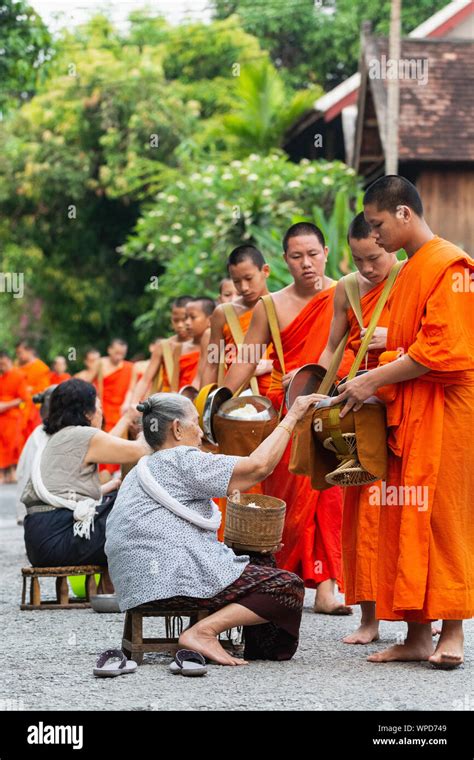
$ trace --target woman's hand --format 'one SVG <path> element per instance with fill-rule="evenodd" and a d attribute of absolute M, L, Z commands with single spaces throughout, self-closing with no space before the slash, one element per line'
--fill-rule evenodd
<path fill-rule="evenodd" d="M 379 326 L 375 328 L 367 350 L 383 350 L 386 348 L 386 344 L 388 328 L 386 327 L 379 327 Z M 363 328 L 360 333 L 361 339 L 363 340 L 368 328 Z"/>
<path fill-rule="evenodd" d="M 378 384 L 373 377 L 373 373 L 369 371 L 350 380 L 343 383 L 338 386 L 338 395 L 331 399 L 331 406 L 336 404 L 345 403 L 340 413 L 341 418 L 345 416 L 350 410 L 359 411 L 366 400 L 375 394 L 378 389 Z"/>
<path fill-rule="evenodd" d="M 296 421 L 303 419 L 306 413 L 311 406 L 328 397 L 322 394 L 314 393 L 306 396 L 300 396 L 296 398 L 287 415 L 286 419 L 292 415 Z"/>

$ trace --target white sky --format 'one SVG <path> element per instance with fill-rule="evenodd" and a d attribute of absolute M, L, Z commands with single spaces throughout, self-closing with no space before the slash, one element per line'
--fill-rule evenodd
<path fill-rule="evenodd" d="M 64 26 L 71 27 L 83 23 L 95 12 L 106 11 L 108 16 L 121 28 L 126 22 L 127 15 L 132 11 L 147 8 L 153 13 L 162 13 L 170 23 L 178 23 L 184 20 L 206 20 L 210 17 L 209 0 L 155 0 L 154 2 L 145 0 L 29 0 L 30 4 L 39 14 L 51 30 L 56 30 Z"/>

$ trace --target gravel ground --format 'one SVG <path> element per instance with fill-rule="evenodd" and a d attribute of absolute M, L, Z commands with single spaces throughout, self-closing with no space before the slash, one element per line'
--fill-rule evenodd
<path fill-rule="evenodd" d="M 474 621 L 466 623 L 466 667 L 452 672 L 435 671 L 427 663 L 374 665 L 365 661 L 366 654 L 384 648 L 405 630 L 403 625 L 382 623 L 380 641 L 365 648 L 341 644 L 341 637 L 355 627 L 357 618 L 336 618 L 314 615 L 310 609 L 314 592 L 308 592 L 302 623 L 300 647 L 292 661 L 283 663 L 260 662 L 237 668 L 211 666 L 207 677 L 193 680 L 170 676 L 166 667 L 171 658 L 149 653 L 135 674 L 113 679 L 95 679 L 91 673 L 97 654 L 106 649 L 120 647 L 123 622 L 123 614 L 98 614 L 90 610 L 21 612 L 19 606 L 21 591 L 20 567 L 28 565 L 24 549 L 22 528 L 16 525 L 12 486 L 0 486 L 1 577 L 0 606 L 2 627 L 3 659 L 1 672 L 0 709 L 35 710 L 238 710 L 242 709 L 273 710 L 474 710 L 474 690 L 471 667 L 474 645 Z M 155 636 L 161 635 L 161 621 L 150 619 L 144 631 L 153 630 Z"/>

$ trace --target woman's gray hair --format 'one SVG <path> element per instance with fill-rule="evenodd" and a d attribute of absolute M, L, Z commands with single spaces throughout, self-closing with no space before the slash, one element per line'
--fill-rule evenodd
<path fill-rule="evenodd" d="M 161 448 L 167 437 L 172 422 L 177 419 L 182 422 L 188 419 L 192 406 L 192 402 L 184 396 L 178 393 L 172 393 L 155 393 L 143 402 L 137 405 L 137 409 L 143 413 L 143 431 L 145 439 L 149 446 L 155 450 Z"/>

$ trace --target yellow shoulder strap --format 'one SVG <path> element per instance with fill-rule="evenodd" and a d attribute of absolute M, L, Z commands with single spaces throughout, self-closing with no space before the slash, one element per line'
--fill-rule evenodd
<path fill-rule="evenodd" d="M 364 327 L 360 300 L 360 292 L 358 283 L 357 272 L 352 272 L 342 278 L 343 280 L 345 292 L 351 306 L 355 314 L 361 329 Z"/>
<path fill-rule="evenodd" d="M 179 358 L 177 355 L 176 346 L 172 352 L 170 339 L 162 341 L 163 358 L 170 387 L 171 392 L 177 392 L 179 385 Z"/>
<path fill-rule="evenodd" d="M 238 349 L 243 344 L 245 336 L 239 320 L 234 308 L 231 303 L 223 303 L 223 310 L 233 339 Z M 254 395 L 258 395 L 260 394 L 257 380 L 254 375 L 249 382 L 250 387 Z"/>
<path fill-rule="evenodd" d="M 403 262 L 398 261 L 392 268 L 388 276 L 386 283 L 374 309 L 372 316 L 363 340 L 348 376 L 348 380 L 353 379 L 359 368 L 368 349 L 369 344 L 389 295 Z"/>
<path fill-rule="evenodd" d="M 326 373 L 319 387 L 317 392 L 321 394 L 327 395 L 335 380 L 344 352 L 345 347 L 349 336 L 349 329 L 340 342 L 334 354 L 326 371 Z"/>
<path fill-rule="evenodd" d="M 273 300 L 270 294 L 260 297 L 263 303 L 266 311 L 273 343 L 284 375 L 286 372 L 280 330 L 277 316 Z"/>

